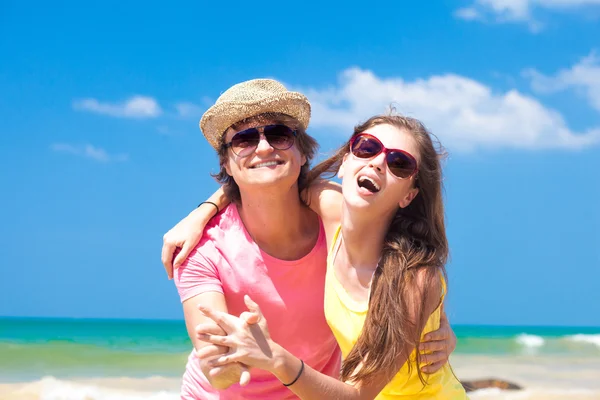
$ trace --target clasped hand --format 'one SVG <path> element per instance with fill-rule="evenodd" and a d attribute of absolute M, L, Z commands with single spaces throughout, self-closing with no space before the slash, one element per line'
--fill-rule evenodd
<path fill-rule="evenodd" d="M 198 339 L 211 344 L 198 350 L 198 357 L 204 359 L 211 370 L 232 363 L 238 362 L 248 366 L 262 369 L 273 373 L 279 365 L 281 351 L 281 347 L 270 338 L 267 322 L 259 307 L 247 294 L 243 299 L 248 309 L 238 317 L 222 312 L 199 306 L 200 311 L 207 317 L 211 319 L 225 331 L 226 336 L 215 335 L 211 333 L 214 325 L 210 324 L 201 324 L 196 327 L 196 334 Z M 422 363 L 421 368 L 424 373 L 433 373 L 440 369 L 448 360 L 450 355 L 456 346 L 456 337 L 453 332 L 444 313 L 443 312 L 439 330 L 427 333 L 424 337 L 424 341 L 420 346 Z M 223 354 L 222 347 L 228 348 L 227 352 Z"/>
<path fill-rule="evenodd" d="M 207 317 L 211 319 L 226 332 L 226 336 L 212 334 L 211 324 L 201 324 L 196 327 L 196 334 L 198 339 L 211 344 L 198 350 L 197 356 L 204 359 L 208 366 L 214 369 L 230 363 L 238 362 L 253 367 L 269 371 L 274 369 L 276 360 L 274 356 L 275 343 L 271 340 L 268 329 L 267 322 L 258 305 L 247 295 L 244 298 L 248 311 L 243 312 L 239 317 L 200 306 L 199 310 Z M 230 350 L 224 354 L 218 346 L 226 347 Z"/>

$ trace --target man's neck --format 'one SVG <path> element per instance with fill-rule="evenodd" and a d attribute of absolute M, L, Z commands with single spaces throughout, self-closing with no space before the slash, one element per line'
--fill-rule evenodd
<path fill-rule="evenodd" d="M 241 206 L 238 207 L 240 216 L 249 234 L 262 250 L 276 258 L 288 260 L 299 259 L 310 251 L 316 242 L 319 231 L 318 216 L 301 202 L 297 186 L 294 186 L 285 192 L 274 193 L 269 191 L 255 191 L 243 193 L 241 197 Z"/>

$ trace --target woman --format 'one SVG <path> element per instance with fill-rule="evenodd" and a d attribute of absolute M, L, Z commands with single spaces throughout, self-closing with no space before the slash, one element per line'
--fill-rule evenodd
<path fill-rule="evenodd" d="M 326 172 L 337 172 L 342 181 L 343 198 L 340 206 L 334 191 L 311 190 L 311 207 L 322 216 L 330 249 L 325 292 L 325 312 L 327 320 L 342 350 L 344 358 L 340 381 L 316 372 L 270 339 L 267 324 L 258 307 L 249 297 L 245 298 L 249 311 L 238 318 L 206 309 L 201 309 L 227 332 L 229 336 L 212 336 L 202 324 L 196 329 L 200 340 L 231 348 L 227 355 L 216 356 L 208 347 L 204 356 L 215 356 L 214 367 L 235 361 L 270 371 L 302 399 L 338 398 L 343 399 L 443 398 L 454 399 L 466 398 L 466 394 L 448 364 L 433 374 L 425 375 L 420 371 L 421 361 L 420 342 L 423 335 L 439 327 L 445 291 L 445 264 L 449 253 L 445 231 L 442 192 L 442 174 L 439 156 L 425 127 L 418 120 L 397 116 L 376 116 L 357 127 L 350 141 L 333 156 L 316 167 L 314 177 Z"/>

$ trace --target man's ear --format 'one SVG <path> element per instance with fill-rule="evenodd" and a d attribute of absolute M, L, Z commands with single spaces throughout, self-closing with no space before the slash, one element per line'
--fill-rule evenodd
<path fill-rule="evenodd" d="M 420 189 L 416 188 L 412 188 L 407 194 L 406 196 L 399 201 L 399 206 L 400 208 L 404 208 L 408 206 L 418 194 Z"/>
<path fill-rule="evenodd" d="M 229 176 L 232 176 L 231 170 L 229 164 L 229 159 L 226 159 L 222 166 L 225 168 L 226 172 Z"/>

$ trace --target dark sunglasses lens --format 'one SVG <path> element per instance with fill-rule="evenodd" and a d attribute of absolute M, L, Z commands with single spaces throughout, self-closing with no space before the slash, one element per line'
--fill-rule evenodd
<path fill-rule="evenodd" d="M 395 151 L 390 151 L 387 156 L 387 162 L 391 172 L 398 177 L 403 178 L 408 178 L 413 174 L 416 169 L 416 165 L 414 159 L 405 154 L 401 152 Z"/>
<path fill-rule="evenodd" d="M 375 156 L 381 152 L 382 148 L 379 142 L 376 141 L 365 136 L 359 136 L 353 143 L 351 148 L 352 154 L 359 158 L 370 158 Z"/>
<path fill-rule="evenodd" d="M 270 145 L 274 148 L 280 150 L 285 150 L 289 148 L 293 145 L 294 141 L 294 133 L 292 129 L 284 125 L 271 125 L 264 128 L 264 133 L 265 137 Z"/>
<path fill-rule="evenodd" d="M 251 153 L 258 144 L 260 140 L 260 134 L 256 128 L 252 128 L 240 132 L 234 135 L 231 141 L 231 145 L 232 149 L 237 155 L 242 156 Z"/>

